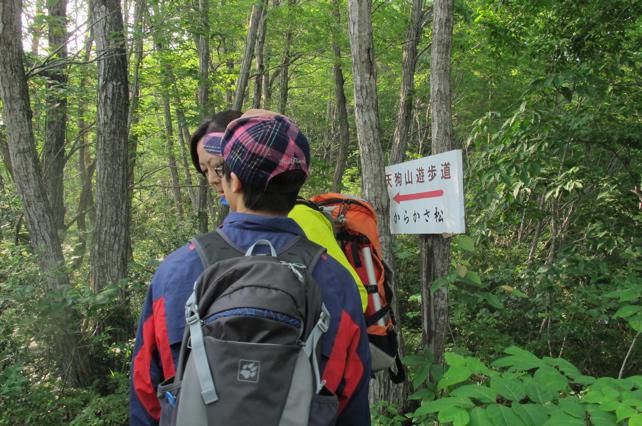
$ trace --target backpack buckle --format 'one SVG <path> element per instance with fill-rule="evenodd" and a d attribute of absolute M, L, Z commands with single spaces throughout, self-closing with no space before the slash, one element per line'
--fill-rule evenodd
<path fill-rule="evenodd" d="M 197 323 L 200 322 L 200 317 L 197 312 L 194 312 L 190 314 L 192 315 L 186 315 L 186 322 L 188 325 L 192 325 Z"/>
<path fill-rule="evenodd" d="M 322 305 L 322 311 L 321 311 L 319 319 L 318 324 L 319 329 L 324 333 L 329 329 L 330 319 L 330 315 L 325 305 Z"/>

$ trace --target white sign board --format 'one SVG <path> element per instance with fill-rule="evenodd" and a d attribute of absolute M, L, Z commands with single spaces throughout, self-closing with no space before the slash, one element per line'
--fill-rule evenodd
<path fill-rule="evenodd" d="M 420 234 L 465 233 L 462 150 L 454 150 L 424 158 L 387 166 L 385 170 L 385 180 L 390 200 L 390 226 L 392 234 Z"/>

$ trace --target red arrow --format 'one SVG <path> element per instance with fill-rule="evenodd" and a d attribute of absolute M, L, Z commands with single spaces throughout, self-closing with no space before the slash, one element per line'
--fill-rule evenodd
<path fill-rule="evenodd" d="M 401 195 L 399 192 L 392 199 L 399 204 L 403 201 L 415 200 L 420 199 L 433 198 L 442 196 L 444 192 L 443 190 L 436 190 L 432 191 L 422 192 L 418 193 Z"/>

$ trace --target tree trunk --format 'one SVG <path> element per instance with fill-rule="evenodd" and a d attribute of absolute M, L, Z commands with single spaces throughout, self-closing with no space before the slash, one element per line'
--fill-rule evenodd
<path fill-rule="evenodd" d="M 334 157 L 335 157 L 333 150 L 335 135 L 335 109 L 333 100 L 328 100 L 326 106 L 326 111 L 322 145 L 321 148 L 321 158 L 323 162 L 329 162 L 331 163 L 335 161 Z"/>
<path fill-rule="evenodd" d="M 228 56 L 230 51 L 228 45 L 228 41 L 225 37 L 221 37 L 221 48 L 223 52 L 223 57 L 226 58 L 226 62 L 227 74 L 230 76 L 234 75 L 234 60 Z M 225 90 L 226 108 L 231 110 L 234 100 L 234 87 L 233 83 L 230 78 L 227 84 L 226 83 Z"/>
<path fill-rule="evenodd" d="M 94 25 L 98 71 L 98 90 L 96 140 L 96 221 L 91 262 L 91 281 L 94 291 L 98 292 L 127 276 L 128 247 L 130 220 L 128 136 L 128 111 L 129 101 L 127 68 L 122 16 L 119 0 L 94 0 Z M 116 337 L 125 337 L 130 335 L 131 325 L 127 294 L 121 291 L 122 309 L 115 325 L 122 335 Z"/>
<path fill-rule="evenodd" d="M 291 59 L 291 52 L 290 52 L 293 34 L 293 9 L 297 2 L 297 0 L 288 0 L 287 21 L 287 29 L 284 38 L 284 46 L 282 58 L 282 62 L 280 72 L 280 92 L 278 109 L 279 113 L 284 114 L 287 106 L 287 102 L 289 87 L 289 67 Z"/>
<path fill-rule="evenodd" d="M 39 52 L 40 38 L 42 36 L 43 28 L 43 23 L 35 20 L 31 28 L 32 36 L 31 53 L 34 57 L 34 58 L 38 56 Z M 45 1 L 43 0 L 36 0 L 35 3 L 36 12 L 36 16 L 41 16 L 43 13 Z"/>
<path fill-rule="evenodd" d="M 422 30 L 423 0 L 413 0 L 411 12 L 411 20 L 407 31 L 406 42 L 403 49 L 402 64 L 402 79 L 400 93 L 399 106 L 393 139 L 390 162 L 392 164 L 403 162 L 407 145 L 409 129 L 411 125 L 413 100 L 414 96 L 414 77 L 417 54 L 417 46 L 419 42 Z"/>
<path fill-rule="evenodd" d="M 265 71 L 263 77 L 263 81 L 262 85 L 263 91 L 263 107 L 266 109 L 272 109 L 272 84 L 274 80 L 274 75 L 279 74 L 276 71 L 273 76 L 270 73 L 270 64 L 272 57 L 272 44 L 268 42 L 264 49 L 264 53 Z M 272 9 L 275 10 L 280 6 L 280 0 L 272 0 Z M 267 22 L 266 24 L 266 30 L 267 28 Z"/>
<path fill-rule="evenodd" d="M 146 0 L 136 0 L 134 4 L 134 33 L 132 39 L 132 48 L 128 54 L 128 59 L 133 51 L 134 55 L 132 81 L 129 97 L 129 109 L 127 119 L 128 151 L 128 200 L 131 207 L 134 193 L 134 173 L 137 155 L 137 149 L 139 141 L 138 134 L 132 130 L 139 122 L 138 110 L 140 101 L 140 71 L 142 66 L 143 54 L 144 28 L 144 16 L 146 5 Z M 128 259 L 133 258 L 133 246 L 129 232 L 127 236 Z"/>
<path fill-rule="evenodd" d="M 348 0 L 349 18 L 349 30 L 351 46 L 356 126 L 361 159 L 363 195 L 373 206 L 377 213 L 382 246 L 385 260 L 392 266 L 391 236 L 389 225 L 389 200 L 384 179 L 384 171 L 383 150 L 380 142 L 374 55 L 372 37 L 371 0 Z M 408 390 L 407 384 L 395 385 L 389 380 L 386 373 L 379 373 L 371 384 L 371 400 L 376 401 L 385 400 L 401 407 L 407 399 Z M 402 318 L 398 315 L 396 289 L 394 282 L 392 286 L 394 302 L 392 307 L 397 319 Z M 402 324 L 398 324 L 400 333 Z"/>
<path fill-rule="evenodd" d="M 178 170 L 174 148 L 174 135 L 169 98 L 169 96 L 164 89 L 161 94 L 163 106 L 165 126 L 167 159 L 170 171 L 174 198 L 177 214 L 179 221 L 182 221 L 183 217 L 183 203 Z"/>
<path fill-rule="evenodd" d="M 170 102 L 170 92 L 173 91 L 173 83 L 175 79 L 171 65 L 163 55 L 164 46 L 168 45 L 166 34 L 161 31 L 163 31 L 161 23 L 164 17 L 158 2 L 155 2 L 153 8 L 154 9 L 153 34 L 154 43 L 159 60 L 159 67 L 161 79 L 160 94 L 163 111 L 165 131 L 165 140 L 167 160 L 169 167 L 177 218 L 181 222 L 183 218 L 183 205 L 178 168 L 177 166 L 174 145 L 174 131 L 172 121 Z"/>
<path fill-rule="evenodd" d="M 199 13 L 201 18 L 198 39 L 199 65 L 199 77 L 198 100 L 200 121 L 204 121 L 210 113 L 209 108 L 209 83 L 208 79 L 209 71 L 209 60 L 210 56 L 209 49 L 209 36 L 210 28 L 208 15 L 209 13 L 209 4 L 208 0 L 199 0 Z M 198 226 L 199 232 L 204 233 L 208 231 L 207 196 L 208 187 L 206 179 L 202 175 L 199 181 Z"/>
<path fill-rule="evenodd" d="M 94 211 L 95 207 L 93 199 L 92 182 L 92 178 L 95 168 L 95 162 L 91 161 L 90 153 L 88 149 L 88 130 L 84 115 L 87 110 L 84 98 L 79 101 L 77 123 L 80 134 L 78 157 L 78 169 L 80 180 L 81 191 L 79 199 L 77 224 L 78 232 L 79 244 L 75 252 L 74 268 L 80 267 L 86 251 L 88 231 L 86 223 L 87 212 L 92 212 L 90 215 L 91 220 L 95 219 Z M 84 60 L 88 63 L 93 42 L 93 30 L 89 30 L 85 43 Z M 87 72 L 83 71 L 80 83 L 80 87 L 87 87 L 89 78 Z M 88 9 L 91 14 L 91 1 Z"/>
<path fill-rule="evenodd" d="M 64 190 L 63 179 L 65 160 L 65 143 L 67 112 L 67 97 L 66 93 L 67 73 L 63 62 L 67 59 L 66 35 L 66 16 L 67 0 L 52 0 L 47 3 L 49 19 L 48 24 L 48 42 L 52 62 L 58 63 L 47 72 L 48 79 L 45 105 L 46 111 L 45 139 L 42 156 L 43 177 L 48 198 L 53 212 L 56 229 L 60 232 L 64 229 Z"/>
<path fill-rule="evenodd" d="M 197 194 L 193 185 L 194 185 L 191 173 L 190 163 L 186 147 L 189 145 L 190 136 L 184 112 L 177 95 L 175 94 L 176 113 L 179 129 L 178 136 L 179 134 L 179 150 L 185 177 L 185 181 L 188 188 L 188 193 L 194 214 L 198 215 L 198 199 Z"/>
<path fill-rule="evenodd" d="M 241 110 L 243 106 L 243 102 L 248 81 L 251 62 L 254 55 L 254 51 L 257 37 L 258 28 L 262 17 L 265 0 L 261 0 L 253 5 L 250 20 L 246 41 L 244 55 L 242 61 L 233 104 L 232 109 L 237 110 Z"/>
<path fill-rule="evenodd" d="M 27 225 L 29 229 L 30 237 L 45 284 L 50 291 L 61 291 L 69 287 L 69 279 L 65 268 L 63 253 L 50 206 L 47 197 L 40 167 L 38 162 L 32 125 L 32 119 L 27 82 L 24 70 L 21 34 L 21 15 L 22 5 L 20 0 L 6 0 L 0 3 L 0 93 L 3 103 L 3 119 L 7 127 L 10 157 L 14 170 L 14 178 L 16 189 L 25 209 Z M 72 308 L 60 307 L 61 316 L 52 319 L 58 332 L 51 336 L 53 343 L 53 352 L 62 378 L 65 383 L 74 386 L 83 386 L 89 384 L 92 378 L 90 363 L 79 333 L 79 321 Z"/>
<path fill-rule="evenodd" d="M 451 92 L 450 83 L 453 16 L 453 0 L 435 0 L 433 4 L 433 24 L 431 52 L 431 117 L 432 153 L 436 154 L 451 150 L 453 145 L 453 135 L 451 111 Z M 431 294 L 431 287 L 433 282 L 448 273 L 450 258 L 450 240 L 439 235 L 426 235 L 423 241 L 423 275 L 422 279 L 424 343 L 430 347 L 435 356 L 436 362 L 441 362 L 443 358 L 448 322 L 448 290 L 447 286 L 442 287 Z"/>
<path fill-rule="evenodd" d="M 4 163 L 5 167 L 9 173 L 13 181 L 13 169 L 11 163 L 11 159 L 9 150 L 9 146 L 7 142 L 7 136 L 4 128 L 0 128 L 0 154 L 2 155 L 2 159 Z"/>
<path fill-rule="evenodd" d="M 261 100 L 264 74 L 265 72 L 265 65 L 264 61 L 265 57 L 265 42 L 267 31 L 267 13 L 268 5 L 267 1 L 262 11 L 258 30 L 256 52 L 256 73 L 254 89 L 253 108 L 261 108 Z"/>
<path fill-rule="evenodd" d="M 334 56 L 334 64 L 333 69 L 335 81 L 335 109 L 336 123 L 333 123 L 338 129 L 339 136 L 336 142 L 337 147 L 336 166 L 333 179 L 333 192 L 340 192 L 342 188 L 342 179 L 344 174 L 349 146 L 350 143 L 346 101 L 344 86 L 344 77 L 341 65 L 341 52 L 339 42 L 339 34 L 341 34 L 341 15 L 338 0 L 333 0 L 333 14 L 335 19 L 336 25 L 335 29 L 332 33 L 332 40 Z"/>

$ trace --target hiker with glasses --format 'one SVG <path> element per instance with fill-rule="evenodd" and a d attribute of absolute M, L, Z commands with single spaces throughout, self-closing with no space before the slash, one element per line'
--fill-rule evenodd
<path fill-rule="evenodd" d="M 261 254 L 286 258 L 282 263 L 294 271 L 286 272 L 309 285 L 305 266 L 288 258 L 298 253 L 286 253 L 291 246 L 317 247 L 319 255 L 311 264 L 309 275 L 322 300 L 324 315 L 313 318 L 313 332 L 327 318 L 327 323 L 321 329 L 317 358 L 315 350 L 306 352 L 313 372 L 312 388 L 315 396 L 336 397 L 337 405 L 326 403 L 326 410 L 337 424 L 354 425 L 369 425 L 368 382 L 370 375 L 370 355 L 360 296 L 355 282 L 349 272 L 319 247 L 309 242 L 296 222 L 286 217 L 296 202 L 299 190 L 308 176 L 310 153 L 308 140 L 287 117 L 266 112 L 252 111 L 228 124 L 226 129 L 206 127 L 197 145 L 198 166 L 206 175 L 211 186 L 228 201 L 231 212 L 215 233 L 231 247 L 250 256 Z M 206 419 L 212 412 L 221 413 L 219 419 L 226 419 L 225 405 L 231 404 L 228 390 L 215 384 L 228 383 L 216 370 L 216 361 L 211 360 L 205 374 L 194 374 L 199 380 L 187 378 L 196 359 L 194 335 L 181 365 L 178 357 L 185 330 L 186 303 L 191 296 L 196 281 L 200 292 L 206 292 L 201 274 L 204 269 L 199 242 L 208 241 L 200 237 L 168 256 L 160 266 L 152 281 L 141 316 L 133 357 L 132 373 L 131 424 L 156 424 L 161 418 L 161 404 L 177 407 L 180 425 L 181 407 L 193 407 L 193 412 L 201 410 Z M 238 365 L 237 381 L 248 387 L 254 381 L 269 380 L 269 371 L 260 370 L 261 366 L 270 365 L 267 359 L 262 363 L 252 359 L 252 351 Z M 273 424 L 309 424 L 312 418 L 289 417 L 289 423 L 284 420 L 289 403 L 282 401 L 273 406 L 281 420 Z M 169 382 L 166 393 L 157 392 L 160 382 L 174 377 L 179 370 L 184 387 L 189 379 L 196 383 L 189 392 Z M 234 414 L 248 420 L 257 415 L 256 424 L 270 424 L 273 413 L 256 413 L 239 408 Z M 266 310 L 249 307 L 244 314 L 252 317 L 247 323 L 260 323 Z M 223 160 L 207 157 L 201 154 L 217 155 L 205 148 L 214 141 L 219 142 Z M 240 315 L 237 308 L 211 317 L 217 320 L 234 321 L 227 315 Z M 309 343 L 314 332 L 301 335 L 301 342 Z M 194 403 L 180 400 L 195 392 Z M 255 245 L 261 245 L 268 253 L 256 253 Z M 271 313 L 269 319 L 283 320 L 282 315 Z M 233 330 L 241 334 L 255 331 L 240 328 Z M 230 330 L 219 331 L 228 337 L 233 334 Z M 312 416 L 317 408 L 304 411 Z M 288 400 L 296 395 L 290 390 Z M 289 322 L 296 324 L 293 318 L 287 316 Z M 207 346 L 208 353 L 217 349 Z"/>

